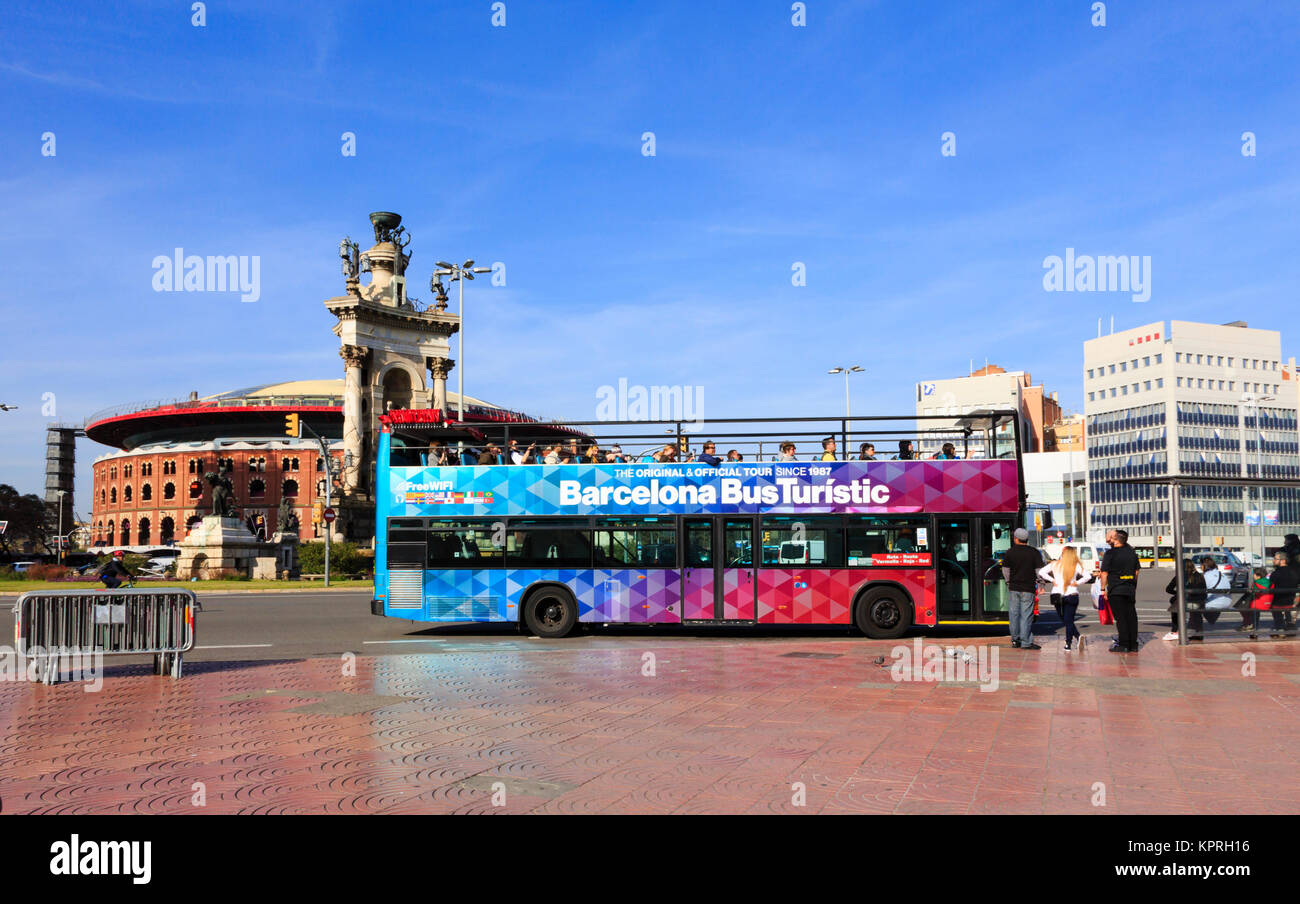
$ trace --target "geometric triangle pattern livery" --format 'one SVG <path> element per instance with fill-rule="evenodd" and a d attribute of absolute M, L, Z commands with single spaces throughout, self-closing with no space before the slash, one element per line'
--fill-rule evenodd
<path fill-rule="evenodd" d="M 538 581 L 555 581 L 569 586 L 578 601 L 580 622 L 645 624 L 676 623 L 686 620 L 715 618 L 713 569 L 691 568 L 683 597 L 683 572 L 678 569 L 466 569 L 425 570 L 423 612 L 403 611 L 401 617 L 438 622 L 517 622 L 522 593 Z M 770 624 L 845 625 L 852 622 L 851 603 L 858 590 L 868 582 L 893 581 L 906 589 L 916 605 L 916 624 L 935 623 L 922 614 L 934 608 L 936 577 L 932 569 L 810 569 L 790 568 L 723 569 L 722 618 Z"/>

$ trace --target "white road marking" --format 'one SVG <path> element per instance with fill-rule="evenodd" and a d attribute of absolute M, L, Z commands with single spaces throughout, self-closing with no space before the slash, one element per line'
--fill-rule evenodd
<path fill-rule="evenodd" d="M 229 645 L 200 645 L 193 648 L 197 650 L 220 649 L 234 649 L 271 647 L 273 644 L 233 644 Z"/>
<path fill-rule="evenodd" d="M 428 639 L 406 639 L 390 640 L 368 641 L 362 642 L 365 644 L 387 644 L 410 643 L 446 642 L 446 638 L 432 638 Z"/>

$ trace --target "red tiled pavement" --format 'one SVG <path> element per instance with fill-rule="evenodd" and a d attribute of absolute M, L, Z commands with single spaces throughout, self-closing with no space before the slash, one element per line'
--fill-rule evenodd
<path fill-rule="evenodd" d="M 1108 654 L 1100 643 L 1083 653 L 1010 650 L 1003 641 L 957 642 L 997 650 L 999 687 L 987 693 L 971 682 L 893 682 L 888 668 L 893 643 L 846 638 L 624 638 L 496 650 L 491 644 L 419 655 L 358 658 L 351 677 L 340 659 L 195 664 L 180 681 L 152 676 L 144 667 L 110 665 L 101 692 L 87 693 L 80 684 L 0 683 L 0 806 L 11 813 L 1053 813 L 1298 813 L 1300 794 L 1251 774 L 1260 764 L 1289 762 L 1300 745 L 1300 642 L 1182 648 L 1153 640 L 1137 657 Z M 656 654 L 656 676 L 642 675 L 645 652 Z M 1242 665 L 1245 652 L 1256 653 L 1253 676 Z M 790 657 L 811 651 L 835 658 Z"/>

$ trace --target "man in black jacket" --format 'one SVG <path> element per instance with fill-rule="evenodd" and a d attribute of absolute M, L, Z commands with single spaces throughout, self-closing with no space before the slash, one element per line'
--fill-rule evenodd
<path fill-rule="evenodd" d="M 1013 647 L 1031 650 L 1041 649 L 1040 645 L 1033 642 L 1032 630 L 1034 598 L 1038 571 L 1042 564 L 1041 557 L 1036 549 L 1027 545 L 1030 533 L 1024 528 L 1017 528 L 1013 533 L 1013 545 L 1002 554 L 1002 569 L 1008 587 L 1009 626 Z"/>
<path fill-rule="evenodd" d="M 1117 642 L 1110 648 L 1110 652 L 1138 652 L 1136 602 L 1137 580 L 1140 564 L 1137 554 L 1127 543 L 1128 535 L 1126 531 L 1116 530 L 1108 539 L 1112 547 L 1103 557 L 1100 569 L 1100 586 L 1105 595 L 1114 618 L 1118 634 Z"/>
<path fill-rule="evenodd" d="M 112 558 L 100 569 L 98 577 L 107 589 L 117 589 L 125 579 L 129 584 L 133 577 L 123 564 L 124 553 L 120 550 L 114 552 Z"/>

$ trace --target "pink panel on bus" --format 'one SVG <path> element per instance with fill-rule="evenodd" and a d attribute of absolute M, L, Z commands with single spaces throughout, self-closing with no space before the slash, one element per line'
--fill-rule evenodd
<path fill-rule="evenodd" d="M 759 595 L 757 622 L 772 624 L 849 624 L 852 619 L 851 604 L 858 590 L 868 583 L 886 581 L 900 584 L 909 592 L 915 604 L 915 623 L 919 625 L 935 625 L 935 573 L 931 570 L 874 569 L 866 570 L 832 569 L 758 569 Z"/>
<path fill-rule="evenodd" d="M 682 619 L 712 619 L 714 615 L 714 570 L 711 566 L 704 568 L 689 568 L 685 570 L 683 581 L 682 606 Z"/>
<path fill-rule="evenodd" d="M 744 569 L 723 569 L 723 619 L 755 620 L 755 581 L 752 568 Z"/>

